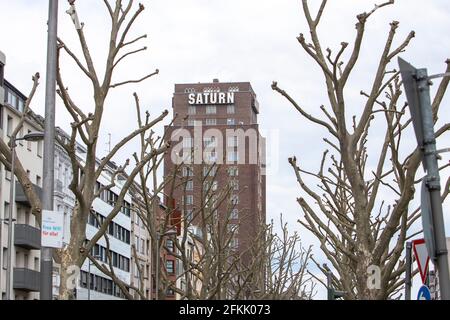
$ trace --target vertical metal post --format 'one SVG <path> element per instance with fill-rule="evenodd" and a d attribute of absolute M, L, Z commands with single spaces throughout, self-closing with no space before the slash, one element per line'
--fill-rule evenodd
<path fill-rule="evenodd" d="M 160 256 L 159 245 L 160 235 L 158 231 L 156 238 L 156 251 L 155 249 L 156 257 L 156 261 L 155 280 L 156 283 L 155 288 L 156 286 L 155 293 L 155 299 L 158 300 L 159 300 L 159 276 L 160 260 Z"/>
<path fill-rule="evenodd" d="M 11 158 L 10 193 L 9 203 L 8 232 L 8 242 L 7 260 L 6 285 L 6 300 L 12 300 L 12 295 L 13 269 L 13 254 L 14 250 L 13 237 L 13 218 L 15 199 L 15 152 L 16 142 L 14 137 L 12 137 L 10 143 Z"/>
<path fill-rule="evenodd" d="M 405 282 L 405 300 L 411 300 L 411 296 L 412 278 L 412 242 L 408 241 L 407 243 L 406 241 L 406 261 Z"/>
<path fill-rule="evenodd" d="M 423 147 L 424 161 L 427 174 L 425 178 L 430 197 L 434 236 L 435 236 L 436 264 L 438 272 L 442 300 L 450 300 L 450 275 L 447 257 L 448 254 L 446 244 L 445 228 L 443 216 L 440 181 L 436 150 L 436 142 L 435 138 L 433 114 L 431 109 L 430 84 L 426 69 L 419 69 L 416 76 L 418 84 L 423 129 Z"/>
<path fill-rule="evenodd" d="M 43 194 L 42 205 L 44 210 L 53 210 L 54 171 L 55 117 L 56 81 L 57 51 L 58 0 L 49 0 L 48 36 L 47 51 L 46 89 L 45 98 L 45 117 L 43 171 Z M 40 300 L 52 300 L 52 273 L 53 265 L 51 248 L 41 247 L 41 267 Z"/>

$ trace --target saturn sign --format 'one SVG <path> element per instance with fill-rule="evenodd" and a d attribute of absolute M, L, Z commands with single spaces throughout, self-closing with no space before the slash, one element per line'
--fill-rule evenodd
<path fill-rule="evenodd" d="M 205 92 L 203 93 L 193 93 L 189 94 L 188 101 L 190 105 L 214 104 L 233 104 L 234 102 L 234 92 Z"/>

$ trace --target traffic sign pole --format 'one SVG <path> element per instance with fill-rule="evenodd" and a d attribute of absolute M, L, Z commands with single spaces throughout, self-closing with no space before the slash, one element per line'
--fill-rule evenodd
<path fill-rule="evenodd" d="M 419 145 L 422 149 L 423 153 L 423 162 L 426 173 L 425 182 L 429 195 L 431 209 L 429 221 L 432 221 L 431 231 L 434 239 L 434 252 L 428 252 L 437 268 L 438 272 L 442 300 L 450 300 L 450 275 L 446 242 L 440 186 L 439 168 L 438 166 L 433 114 L 431 106 L 430 89 L 430 81 L 426 69 L 416 69 L 404 60 L 400 58 L 399 63 L 407 97 L 410 107 L 413 121 Z"/>
<path fill-rule="evenodd" d="M 405 300 L 411 300 L 411 296 L 412 278 L 412 243 L 407 241 L 406 246 L 406 262 L 405 283 Z"/>

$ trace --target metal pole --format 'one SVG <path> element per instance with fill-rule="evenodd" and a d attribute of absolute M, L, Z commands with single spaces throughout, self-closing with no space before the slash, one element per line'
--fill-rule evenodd
<path fill-rule="evenodd" d="M 88 264 L 88 300 L 90 300 L 90 294 L 91 278 L 91 263 L 89 259 Z"/>
<path fill-rule="evenodd" d="M 160 237 L 159 233 L 157 233 L 156 242 L 156 251 L 155 249 L 156 255 L 156 262 L 155 279 L 156 284 L 155 286 L 156 288 L 155 293 L 155 299 L 158 300 L 159 300 L 159 276 L 160 260 L 159 243 Z"/>
<path fill-rule="evenodd" d="M 54 171 L 55 119 L 56 72 L 57 56 L 57 30 L 58 8 L 58 0 L 49 0 L 48 38 L 47 49 L 46 93 L 45 98 L 45 117 L 43 171 L 43 195 L 42 204 L 44 210 L 53 210 Z M 52 248 L 41 247 L 41 267 L 40 300 L 52 300 Z"/>
<path fill-rule="evenodd" d="M 11 144 L 10 149 L 11 153 L 11 157 L 10 194 L 9 206 L 8 229 L 8 245 L 7 258 L 8 266 L 6 274 L 6 300 L 12 300 L 12 291 L 13 269 L 13 252 L 15 251 L 13 248 L 13 218 L 15 199 L 15 152 L 16 142 L 14 137 L 12 137 L 10 142 Z"/>
<path fill-rule="evenodd" d="M 436 150 L 436 143 L 434 129 L 434 122 L 431 108 L 430 87 L 430 82 L 428 78 L 426 69 L 419 69 L 417 72 L 417 77 L 422 118 L 424 141 L 424 160 L 427 174 L 426 179 L 426 185 L 429 191 L 433 225 L 436 249 L 436 259 L 435 263 L 437 267 L 439 279 L 442 300 L 450 300 L 450 275 L 447 257 L 448 254 L 446 244 L 445 228 L 443 216 L 440 181 Z"/>
<path fill-rule="evenodd" d="M 412 272 L 411 273 L 412 261 L 412 241 L 411 243 L 410 241 L 406 243 L 406 262 L 405 283 L 405 300 L 411 300 L 411 294 L 412 280 L 411 276 Z"/>

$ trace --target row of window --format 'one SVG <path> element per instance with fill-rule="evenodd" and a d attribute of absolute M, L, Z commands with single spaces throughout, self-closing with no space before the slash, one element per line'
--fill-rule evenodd
<path fill-rule="evenodd" d="M 217 147 L 217 141 L 215 136 L 211 136 L 209 137 L 205 137 L 204 136 L 203 141 L 205 148 L 207 147 L 212 148 Z M 238 147 L 238 140 L 239 142 L 238 136 L 228 136 L 227 139 L 227 146 L 231 148 L 236 147 Z M 183 140 L 183 148 L 192 148 L 194 144 L 194 138 L 192 137 L 184 137 Z"/>
<path fill-rule="evenodd" d="M 207 126 L 217 125 L 221 123 L 218 123 L 217 119 L 213 118 L 207 118 L 206 120 L 205 118 L 203 124 Z M 187 126 L 196 126 L 200 124 L 201 120 L 189 119 L 188 118 Z M 228 118 L 224 124 L 229 125 L 236 125 L 236 119 L 232 118 Z M 241 125 L 245 124 L 241 121 L 238 123 Z"/>
<path fill-rule="evenodd" d="M 107 232 L 108 234 L 125 243 L 130 244 L 130 231 L 112 221 L 111 221 L 108 227 Z M 91 212 L 88 219 L 88 224 L 96 228 L 100 228 L 103 224 L 106 219 L 106 218 L 97 212 L 93 211 L 91 211 Z"/>
<path fill-rule="evenodd" d="M 204 110 L 202 106 L 189 106 L 188 109 L 188 113 L 189 115 L 193 115 L 197 114 L 200 109 Z M 207 114 L 217 114 L 217 106 L 215 105 L 207 105 L 205 108 L 206 115 Z M 233 105 L 227 105 L 227 114 L 235 114 L 235 106 Z"/>
<path fill-rule="evenodd" d="M 36 142 L 19 140 L 18 142 L 18 146 L 24 146 L 24 143 L 26 143 L 27 149 L 28 151 L 32 151 L 32 144 L 36 144 L 37 148 L 36 155 L 40 157 L 44 156 L 43 155 L 43 141 L 38 141 Z M 14 121 L 11 116 L 7 116 L 6 121 L 6 133 L 9 138 L 12 134 L 15 127 Z M 0 127 L 3 128 L 3 112 L 4 112 L 3 108 L 4 107 L 0 108 Z M 18 133 L 16 138 L 22 138 L 24 135 L 24 128 L 22 127 Z M 27 130 L 27 134 L 28 134 L 32 132 L 31 130 Z"/>
<path fill-rule="evenodd" d="M 218 187 L 218 181 L 205 181 L 204 186 L 203 184 L 204 191 L 210 190 L 213 191 L 217 191 Z M 239 190 L 239 180 L 231 180 L 230 183 L 231 188 L 232 186 L 232 190 L 237 191 Z M 185 189 L 187 191 L 193 191 L 194 183 L 192 180 L 190 180 L 186 182 Z"/>
<path fill-rule="evenodd" d="M 221 92 L 220 88 L 216 87 L 215 88 L 211 87 L 205 87 L 203 90 L 203 92 Z M 230 88 L 229 86 L 228 92 L 239 92 L 239 87 L 237 86 L 231 86 Z M 187 88 L 183 91 L 186 93 L 194 93 L 196 92 L 195 88 Z"/>
<path fill-rule="evenodd" d="M 117 268 L 126 272 L 130 272 L 130 259 L 115 252 L 111 250 L 110 249 L 110 253 L 112 258 L 112 265 L 116 268 Z M 104 247 L 98 244 L 96 244 L 92 249 L 90 254 L 100 261 L 104 262 L 105 263 L 109 263 L 108 259 L 108 255 L 107 248 Z"/>
<path fill-rule="evenodd" d="M 115 206 L 116 202 L 117 202 L 119 197 L 117 194 L 110 190 L 104 190 L 100 193 L 99 198 L 102 200 L 112 206 Z M 128 202 L 124 200 L 120 211 L 127 216 L 130 217 L 131 211 L 131 204 Z M 96 192 L 102 188 L 104 188 L 104 185 L 99 182 L 96 182 L 95 192 Z"/>
<path fill-rule="evenodd" d="M 193 205 L 194 201 L 194 196 L 192 195 L 185 195 L 184 200 L 184 204 L 189 205 Z M 232 205 L 238 205 L 239 203 L 239 195 L 233 194 L 232 196 L 231 194 L 231 199 L 230 201 Z M 214 203 L 217 202 L 213 200 L 212 202 Z M 213 195 L 212 197 L 217 197 Z"/>
<path fill-rule="evenodd" d="M 5 88 L 5 102 L 20 112 L 22 112 L 24 111 L 25 101 L 24 99 L 8 88 Z"/>
<path fill-rule="evenodd" d="M 216 166 L 212 167 L 208 167 L 206 166 L 204 167 L 203 168 L 203 176 L 215 176 L 217 171 L 217 167 Z M 194 176 L 194 172 L 193 168 L 188 166 L 184 166 L 182 169 L 182 173 L 183 177 L 190 177 Z M 237 167 L 228 167 L 227 170 L 228 176 L 232 177 L 236 177 L 239 176 L 239 168 Z"/>
<path fill-rule="evenodd" d="M 126 297 L 120 289 L 119 286 L 109 279 L 83 271 L 81 271 L 80 276 L 80 286 L 83 288 L 88 288 L 88 284 L 89 282 L 90 289 L 101 293 L 125 299 Z M 90 281 L 87 280 L 90 275 Z"/>

